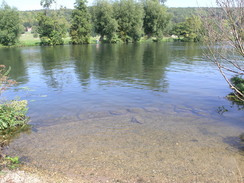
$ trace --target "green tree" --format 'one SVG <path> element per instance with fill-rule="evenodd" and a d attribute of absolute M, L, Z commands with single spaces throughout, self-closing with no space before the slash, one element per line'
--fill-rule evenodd
<path fill-rule="evenodd" d="M 0 8 L 0 44 L 7 46 L 14 45 L 18 42 L 18 40 L 20 32 L 20 23 L 19 14 L 17 10 L 18 9 L 12 8 L 9 6 L 4 2 L 3 2 Z"/>
<path fill-rule="evenodd" d="M 52 4 L 56 2 L 55 0 L 41 0 L 40 5 L 47 9 L 49 9 Z"/>
<path fill-rule="evenodd" d="M 183 41 L 200 41 L 202 37 L 201 31 L 202 29 L 202 22 L 199 16 L 195 16 L 195 15 L 186 19 L 186 21 L 184 22 L 179 23 L 174 26 L 172 30 L 172 34 L 176 35 L 180 39 L 182 37 L 183 37 Z"/>
<path fill-rule="evenodd" d="M 57 11 L 49 15 L 48 16 L 46 11 L 43 13 L 39 13 L 38 17 L 37 18 L 38 22 L 38 26 L 37 31 L 40 35 L 41 43 L 43 45 L 60 45 L 64 43 L 63 38 L 64 37 L 66 33 L 66 29 L 65 24 L 63 20 L 64 18 L 58 16 Z M 48 9 L 51 5 L 51 3 L 56 2 L 53 0 L 42 0 L 41 3 L 43 6 L 43 7 Z"/>
<path fill-rule="evenodd" d="M 55 16 L 56 15 L 48 16 L 44 15 L 46 14 L 40 13 L 37 18 L 38 22 L 38 27 L 37 31 L 39 34 L 41 40 L 41 44 L 44 45 L 59 45 L 63 44 L 63 39 L 66 33 L 66 30 L 65 25 L 63 25 L 60 21 L 62 20 Z"/>
<path fill-rule="evenodd" d="M 72 13 L 71 18 L 72 16 L 72 20 L 70 31 L 71 40 L 73 44 L 85 44 L 89 43 L 92 25 L 91 27 L 91 16 L 86 5 L 86 0 L 77 0 L 75 4 L 75 8 Z"/>
<path fill-rule="evenodd" d="M 47 15 L 48 8 L 49 10 L 50 8 L 53 3 L 57 3 L 56 2 L 55 0 L 41 0 L 40 4 L 45 10 L 45 15 Z"/>
<path fill-rule="evenodd" d="M 198 14 L 200 9 L 198 8 L 189 8 L 191 7 L 183 8 L 174 8 L 170 7 L 172 8 L 168 8 L 168 12 L 173 15 L 171 20 L 173 24 L 180 23 L 180 22 L 184 22 L 186 19 L 187 18 L 193 16 L 191 15 L 196 15 Z M 202 10 L 205 8 L 201 8 Z"/>
<path fill-rule="evenodd" d="M 111 42 L 112 38 L 115 36 L 118 26 L 117 22 L 113 16 L 114 15 L 113 10 L 113 6 L 106 0 L 98 0 L 96 5 L 95 7 L 94 18 L 93 18 L 95 30 L 96 33 L 101 35 L 100 39 L 102 42 L 105 36 L 106 36 L 107 41 L 110 42 Z"/>
<path fill-rule="evenodd" d="M 158 38 L 161 38 L 166 28 L 170 21 L 171 16 L 170 15 L 167 11 L 166 7 L 164 5 L 160 5 L 160 2 L 157 0 L 145 0 L 143 4 L 144 4 L 144 10 L 145 12 L 144 21 L 143 25 L 145 34 L 149 37 L 154 36 Z"/>
<path fill-rule="evenodd" d="M 168 0 L 159 0 L 159 3 L 163 4 Z"/>
<path fill-rule="evenodd" d="M 134 42 L 139 41 L 143 33 L 143 23 L 144 11 L 142 5 L 143 4 L 138 3 L 133 0 L 120 0 L 119 2 L 115 2 L 114 5 L 114 9 L 115 17 L 118 23 L 118 29 L 117 33 L 120 39 L 125 42 Z"/>

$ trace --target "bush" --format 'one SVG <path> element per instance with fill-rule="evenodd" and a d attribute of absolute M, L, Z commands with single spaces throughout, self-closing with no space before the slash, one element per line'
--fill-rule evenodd
<path fill-rule="evenodd" d="M 19 127 L 24 125 L 28 122 L 28 118 L 26 117 L 26 113 L 28 109 L 27 106 L 27 102 L 26 100 L 18 101 L 12 100 L 14 101 L 7 102 L 3 104 L 0 105 L 0 130 L 4 130 L 9 129 L 16 127 Z"/>
<path fill-rule="evenodd" d="M 231 83 L 242 93 L 244 93 L 244 79 L 239 76 L 235 76 L 231 78 Z"/>
<path fill-rule="evenodd" d="M 237 75 L 233 77 L 230 80 L 230 81 L 234 88 L 240 92 L 242 94 L 244 94 L 244 79 L 240 76 Z M 244 101 L 242 100 L 242 96 L 238 93 L 234 91 L 235 92 L 230 93 L 227 97 L 229 100 L 236 104 L 240 107 L 242 108 L 240 109 L 244 109 L 243 107 L 244 105 Z"/>
<path fill-rule="evenodd" d="M 38 33 L 34 32 L 36 33 L 33 33 L 33 37 L 36 38 L 40 37 L 39 36 Z"/>

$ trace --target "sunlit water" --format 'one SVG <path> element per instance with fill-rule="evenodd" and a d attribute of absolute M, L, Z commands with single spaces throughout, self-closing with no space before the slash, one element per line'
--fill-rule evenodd
<path fill-rule="evenodd" d="M 4 98 L 13 98 L 18 96 L 29 101 L 29 110 L 28 114 L 31 118 L 32 132 L 28 134 L 23 134 L 11 143 L 7 153 L 20 155 L 28 166 L 59 173 L 77 181 L 94 182 L 117 182 L 149 181 L 156 182 L 190 182 L 198 180 L 198 182 L 219 182 L 223 179 L 230 182 L 234 180 L 243 180 L 240 171 L 244 171 L 243 147 L 237 136 L 244 131 L 244 112 L 224 98 L 231 91 L 213 63 L 203 57 L 204 47 L 193 43 L 146 43 L 144 44 L 94 45 L 47 47 L 1 48 L 0 53 L 1 59 L 0 64 L 11 65 L 11 78 L 18 80 L 18 86 L 4 94 Z"/>

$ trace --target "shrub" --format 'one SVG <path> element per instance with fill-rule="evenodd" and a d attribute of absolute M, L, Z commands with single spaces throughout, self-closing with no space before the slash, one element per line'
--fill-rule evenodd
<path fill-rule="evenodd" d="M 236 104 L 241 108 L 239 109 L 243 109 L 244 104 L 244 100 L 243 102 L 241 94 L 244 94 L 244 79 L 240 76 L 235 76 L 230 79 L 230 81 L 231 83 L 235 89 L 234 91 L 233 89 L 233 92 L 228 95 L 227 98 L 235 104 Z M 235 91 L 238 90 L 239 92 L 240 93 L 236 92 Z"/>
<path fill-rule="evenodd" d="M 38 33 L 34 32 L 36 33 L 33 33 L 33 37 L 36 38 L 40 37 L 39 36 Z"/>
<path fill-rule="evenodd" d="M 28 109 L 27 106 L 27 102 L 26 100 L 18 101 L 12 100 L 14 101 L 7 102 L 3 104 L 0 105 L 0 130 L 4 130 L 9 129 L 16 127 L 19 127 L 24 125 L 28 122 L 28 118 L 26 117 L 26 113 Z"/>
<path fill-rule="evenodd" d="M 241 93 L 244 93 L 244 79 L 239 76 L 235 76 L 231 78 L 231 82 L 235 88 L 236 87 Z"/>

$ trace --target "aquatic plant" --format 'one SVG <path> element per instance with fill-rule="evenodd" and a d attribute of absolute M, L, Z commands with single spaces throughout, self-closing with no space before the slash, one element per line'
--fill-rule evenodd
<path fill-rule="evenodd" d="M 25 125 L 27 123 L 28 119 L 26 116 L 26 113 L 28 109 L 27 106 L 27 102 L 26 100 L 18 101 L 14 100 L 12 101 L 8 101 L 0 104 L 0 131 L 3 130 L 14 127 L 21 126 Z M 11 69 L 10 67 L 8 68 L 4 65 L 0 65 L 0 95 L 10 87 L 17 83 L 15 80 L 11 80 L 9 77 L 9 74 Z"/>
<path fill-rule="evenodd" d="M 9 156 L 6 156 L 0 160 L 0 171 L 4 169 L 5 168 L 14 169 L 19 167 L 20 163 L 19 157 L 17 156 L 13 157 Z"/>
<path fill-rule="evenodd" d="M 4 65 L 0 65 L 0 95 L 8 88 L 13 85 L 17 83 L 15 82 L 17 81 L 9 79 L 9 76 L 8 76 L 11 69 L 11 67 L 8 68 Z"/>

